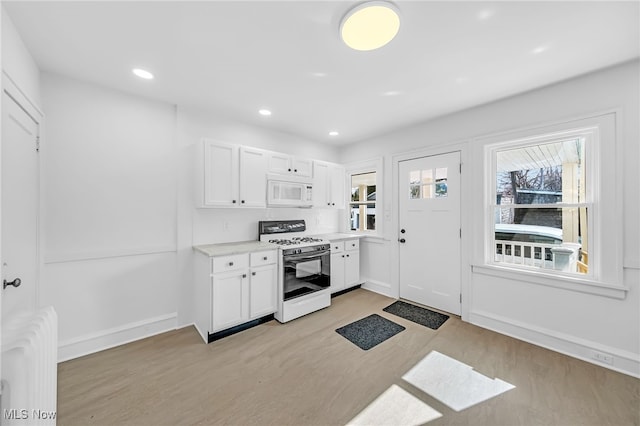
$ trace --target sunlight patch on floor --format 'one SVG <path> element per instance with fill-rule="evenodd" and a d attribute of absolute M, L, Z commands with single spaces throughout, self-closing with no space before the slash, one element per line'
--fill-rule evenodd
<path fill-rule="evenodd" d="M 392 425 L 401 425 L 405 426 L 420 425 L 428 422 L 442 416 L 442 414 L 435 410 L 425 403 L 396 385 L 392 385 L 388 389 L 369 405 L 346 425 L 351 426 Z"/>
<path fill-rule="evenodd" d="M 516 387 L 500 379 L 491 379 L 475 371 L 472 367 L 436 351 L 432 351 L 409 371 L 403 376 L 404 380 L 440 401 L 456 411 L 460 411 L 505 392 Z"/>

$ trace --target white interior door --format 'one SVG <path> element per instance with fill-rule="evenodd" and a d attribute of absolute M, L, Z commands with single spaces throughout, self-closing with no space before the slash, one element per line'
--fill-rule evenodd
<path fill-rule="evenodd" d="M 38 272 L 37 249 L 39 182 L 39 173 L 37 148 L 38 124 L 9 96 L 3 91 L 2 106 L 2 143 L 1 148 L 2 170 L 2 210 L 1 231 L 2 277 L 3 281 L 12 282 L 16 279 L 20 279 L 21 283 L 19 287 L 9 286 L 1 290 L 2 321 L 3 327 L 12 316 L 18 311 L 35 309 L 36 303 Z"/>
<path fill-rule="evenodd" d="M 460 152 L 454 152 L 445 154 L 418 158 L 399 162 L 399 245 L 400 297 L 412 301 L 454 314 L 460 315 L 461 256 L 460 241 Z"/>

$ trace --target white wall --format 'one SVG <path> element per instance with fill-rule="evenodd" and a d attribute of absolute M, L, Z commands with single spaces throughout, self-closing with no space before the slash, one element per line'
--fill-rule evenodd
<path fill-rule="evenodd" d="M 391 158 L 396 154 L 436 147 L 462 146 L 464 159 L 463 185 L 467 185 L 467 205 L 462 212 L 464 258 L 462 267 L 463 277 L 471 269 L 472 248 L 482 247 L 482 222 L 474 212 L 483 212 L 483 197 L 471 196 L 471 184 L 484 180 L 483 157 L 471 155 L 480 151 L 473 141 L 487 135 L 563 121 L 617 109 L 619 122 L 618 143 L 622 168 L 623 202 L 623 282 L 618 284 L 630 288 L 625 300 L 620 300 L 532 284 L 523 281 L 469 273 L 464 293 L 463 315 L 471 322 L 582 358 L 590 360 L 592 349 L 614 355 L 614 368 L 638 376 L 640 372 L 640 267 L 640 176 L 638 164 L 640 160 L 639 62 L 635 61 L 564 82 L 386 134 L 345 148 L 342 152 L 342 162 L 361 160 L 363 151 L 370 157 L 383 157 L 385 163 L 384 190 L 392 192 Z M 368 248 L 364 241 L 361 250 L 373 256 L 363 264 L 362 274 L 373 282 L 372 289 L 392 295 L 398 295 L 396 242 L 397 222 L 395 216 L 385 228 L 386 240 Z"/>
<path fill-rule="evenodd" d="M 42 151 L 43 197 L 43 256 L 41 303 L 54 305 L 59 315 L 60 360 L 67 359 L 192 323 L 193 301 L 192 245 L 257 239 L 257 221 L 272 218 L 306 218 L 311 232 L 333 232 L 337 230 L 338 212 L 323 210 L 281 209 L 196 209 L 194 200 L 196 145 L 204 137 L 330 161 L 337 160 L 337 150 L 262 128 L 257 128 L 224 119 L 217 115 L 177 110 L 174 106 L 137 97 L 58 75 L 42 73 L 43 108 L 47 114 L 47 128 Z"/>
<path fill-rule="evenodd" d="M 41 106 L 41 99 L 39 77 L 39 70 L 33 58 L 24 44 L 11 19 L 2 5 L 2 12 L 1 16 L 2 24 L 1 44 L 2 66 L 3 71 L 32 103 L 36 107 Z"/>
<path fill-rule="evenodd" d="M 193 245 L 252 240 L 258 239 L 258 221 L 263 220 L 290 219 L 306 219 L 308 231 L 319 233 L 338 231 L 339 212 L 334 210 L 314 209 L 247 209 L 237 208 L 199 209 L 195 208 L 195 166 L 197 159 L 197 146 L 203 137 L 228 143 L 250 146 L 294 155 L 307 158 L 334 162 L 338 160 L 336 147 L 318 144 L 263 127 L 259 128 L 229 120 L 220 114 L 178 108 L 178 129 L 180 172 L 180 184 L 178 210 L 178 223 L 179 227 L 178 240 L 180 283 L 180 313 L 179 324 L 184 325 L 192 323 L 193 301 L 192 282 L 192 256 L 196 255 L 192 249 Z"/>
<path fill-rule="evenodd" d="M 47 115 L 46 136 L 42 151 L 44 233 L 41 299 L 43 304 L 53 304 L 59 315 L 60 359 L 68 358 L 176 327 L 177 314 L 176 293 L 177 289 L 176 222 L 177 188 L 175 134 L 175 106 L 151 101 L 45 72 L 42 76 L 43 107 Z"/>

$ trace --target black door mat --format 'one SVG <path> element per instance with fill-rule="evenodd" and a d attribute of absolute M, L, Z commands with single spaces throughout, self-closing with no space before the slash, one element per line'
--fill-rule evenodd
<path fill-rule="evenodd" d="M 337 329 L 336 332 L 364 350 L 368 350 L 404 330 L 404 327 L 376 314 L 374 314 Z"/>
<path fill-rule="evenodd" d="M 433 329 L 438 329 L 450 316 L 443 314 L 424 308 L 401 301 L 396 301 L 382 310 L 388 312 L 416 323 Z"/>

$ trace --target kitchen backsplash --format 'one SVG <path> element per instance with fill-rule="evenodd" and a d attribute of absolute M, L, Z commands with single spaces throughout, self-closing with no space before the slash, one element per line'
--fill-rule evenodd
<path fill-rule="evenodd" d="M 231 209 L 194 209 L 193 218 L 193 245 L 258 240 L 258 222 L 262 220 L 283 220 L 302 219 L 306 221 L 307 231 L 316 234 L 344 231 L 344 227 L 340 228 L 340 219 L 345 213 L 339 210 L 319 209 L 284 208 L 250 209 L 237 208 Z"/>

